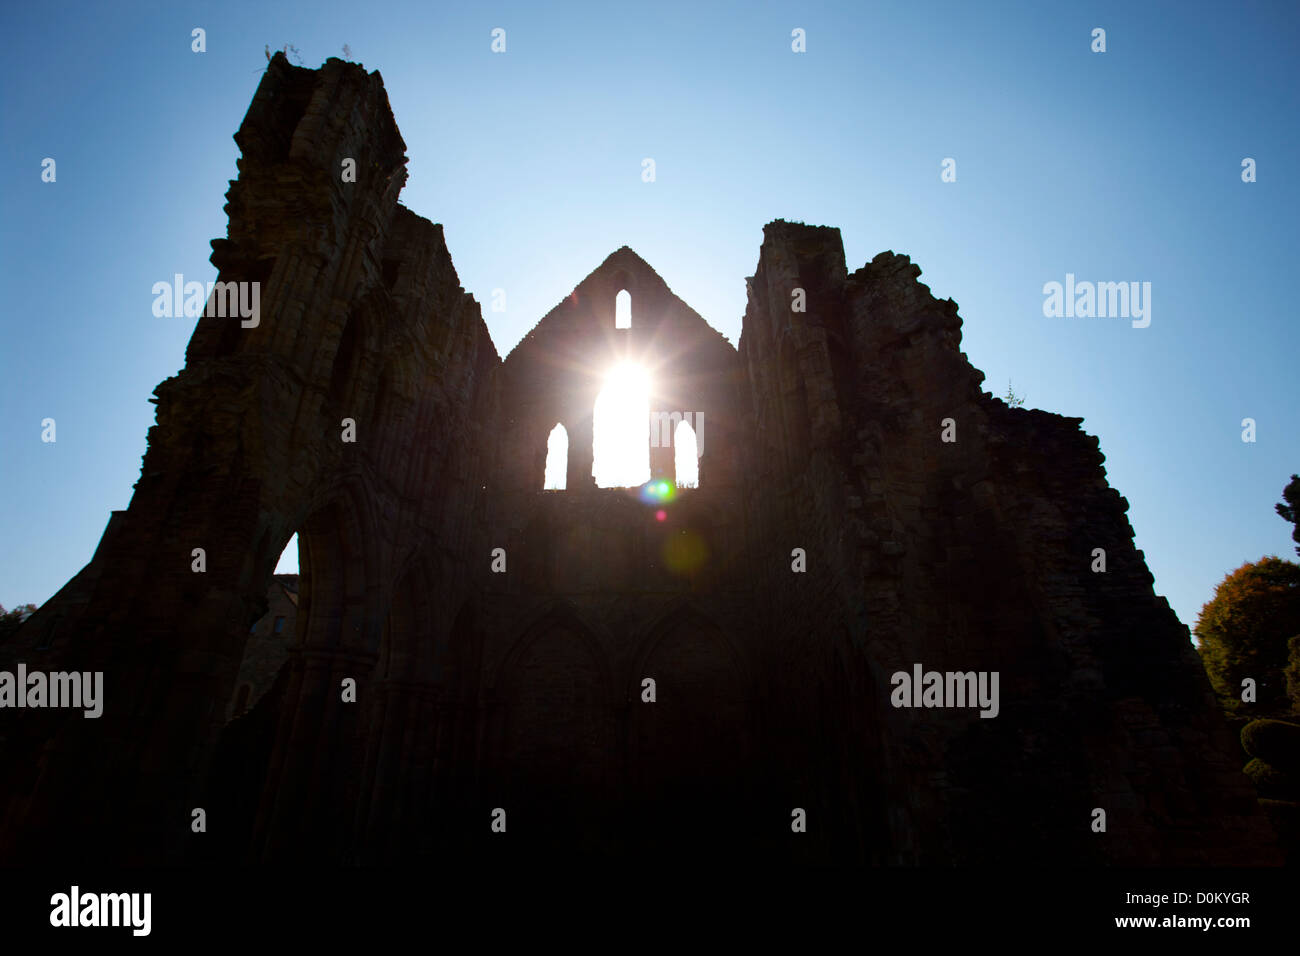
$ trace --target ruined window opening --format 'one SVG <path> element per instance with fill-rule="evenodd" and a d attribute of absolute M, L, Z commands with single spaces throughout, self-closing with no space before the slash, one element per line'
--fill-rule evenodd
<path fill-rule="evenodd" d="M 612 370 L 596 399 L 593 414 L 593 456 L 592 475 L 599 488 L 636 487 L 650 481 L 649 416 L 649 382 L 644 370 L 631 364 L 623 364 Z"/>
<path fill-rule="evenodd" d="M 674 466 L 677 488 L 697 488 L 699 484 L 698 463 L 698 446 L 696 433 L 690 423 L 684 420 L 677 424 L 673 437 L 674 453 Z"/>
<path fill-rule="evenodd" d="M 615 329 L 631 329 L 631 296 L 627 290 L 622 290 L 616 294 L 615 305 Z"/>
<path fill-rule="evenodd" d="M 551 431 L 547 441 L 547 452 L 544 476 L 544 490 L 565 490 L 567 482 L 568 449 L 569 445 L 567 430 L 558 422 Z"/>
<path fill-rule="evenodd" d="M 282 551 L 272 574 L 299 574 L 299 537 L 296 532 L 290 538 Z"/>

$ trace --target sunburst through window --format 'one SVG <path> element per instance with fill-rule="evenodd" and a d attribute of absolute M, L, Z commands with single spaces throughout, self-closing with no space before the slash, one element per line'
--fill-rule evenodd
<path fill-rule="evenodd" d="M 596 400 L 593 415 L 593 476 L 598 487 L 607 488 L 640 486 L 650 480 L 649 433 L 649 381 L 645 370 L 633 363 L 624 363 L 611 370 Z"/>

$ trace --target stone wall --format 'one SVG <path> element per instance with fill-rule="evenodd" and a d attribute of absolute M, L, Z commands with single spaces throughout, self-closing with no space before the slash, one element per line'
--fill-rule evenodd
<path fill-rule="evenodd" d="M 770 434 L 782 424 L 810 460 L 806 468 L 784 469 L 769 445 L 758 458 L 768 461 L 755 511 L 770 515 L 792 500 L 773 537 L 809 550 L 809 595 L 782 585 L 779 567 L 766 590 L 778 600 L 777 617 L 798 622 L 828 645 L 806 664 L 810 672 L 835 672 L 827 657 L 846 660 L 860 721 L 882 733 L 888 779 L 875 778 L 895 819 L 888 862 L 970 863 L 987 858 L 1033 861 L 1193 864 L 1272 860 L 1271 835 L 1247 806 L 1253 794 L 1231 758 L 1231 743 L 1183 625 L 1155 593 L 1142 554 L 1134 548 L 1124 500 L 1107 485 L 1097 440 L 1079 431 L 1080 419 L 1010 408 L 979 389 L 983 377 L 962 355 L 956 304 L 934 300 L 907 257 L 886 253 L 847 276 L 837 231 L 778 222 L 767 226 L 741 346 L 755 390 L 756 431 Z M 893 708 L 889 676 L 917 664 L 940 671 L 998 671 L 1002 709 L 994 720 L 971 710 Z M 791 288 L 808 291 L 808 313 L 790 313 Z M 1106 810 L 1109 831 L 1096 835 L 1089 827 L 1094 808 Z M 1096 547 L 1105 550 L 1106 571 L 1093 571 Z M 819 624 L 833 607 L 838 628 Z"/>

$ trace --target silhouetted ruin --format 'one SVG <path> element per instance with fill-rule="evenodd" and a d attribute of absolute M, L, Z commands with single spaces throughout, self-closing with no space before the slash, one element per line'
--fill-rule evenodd
<path fill-rule="evenodd" d="M 708 325 L 629 247 L 614 251 L 501 360 L 473 298 L 461 288 L 441 228 L 398 204 L 407 157 L 379 74 L 336 59 L 307 70 L 275 55 L 235 138 L 243 154 L 228 194 L 229 236 L 211 243 L 220 282 L 260 282 L 260 320 L 200 317 L 180 373 L 156 387 L 157 419 L 129 509 L 114 513 L 91 562 L 0 648 L 0 667 L 105 673 L 103 716 L 43 708 L 7 712 L 0 742 L 0 859 L 17 864 L 65 851 L 70 859 L 119 862 L 288 861 L 395 863 L 436 859 L 619 857 L 869 863 L 1245 864 L 1277 862 L 1273 840 L 1188 637 L 1135 548 L 1125 500 L 1107 484 L 1098 442 L 1073 418 L 1010 407 L 989 395 L 961 350 L 957 304 L 933 298 L 909 258 L 886 251 L 850 274 L 838 229 L 776 221 L 766 225 L 737 349 Z M 593 479 L 593 410 L 607 370 L 629 360 L 651 370 L 649 408 L 697 425 L 699 486 L 677 488 L 675 449 L 652 434 L 649 488 L 600 488 Z M 295 636 L 272 687 L 229 720 L 250 625 L 264 615 L 277 557 L 295 532 L 301 541 Z M 997 706 L 897 706 L 896 674 L 997 673 Z M 558 424 L 569 441 L 562 491 L 543 489 L 549 437 Z M 631 295 L 631 328 L 615 328 L 616 296 Z M 206 811 L 206 832 L 192 832 L 193 809 Z"/>

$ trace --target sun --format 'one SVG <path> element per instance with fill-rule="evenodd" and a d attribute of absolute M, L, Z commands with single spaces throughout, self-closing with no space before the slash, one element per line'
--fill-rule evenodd
<path fill-rule="evenodd" d="M 616 387 L 632 395 L 643 391 L 648 397 L 649 376 L 644 367 L 634 362 L 625 362 L 613 366 L 606 374 L 604 381 L 604 388 Z"/>

